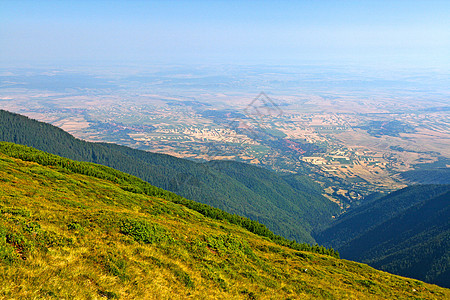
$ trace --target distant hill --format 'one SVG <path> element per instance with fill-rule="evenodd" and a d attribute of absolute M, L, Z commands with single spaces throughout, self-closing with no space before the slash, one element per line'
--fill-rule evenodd
<path fill-rule="evenodd" d="M 306 176 L 291 175 L 282 176 L 274 172 L 242 163 L 215 161 L 207 163 L 199 163 L 167 155 L 147 152 L 113 144 L 88 142 L 77 139 L 66 132 L 52 125 L 36 121 L 20 115 L 0 110 L 0 140 L 30 146 L 51 153 L 76 160 L 92 162 L 112 167 L 136 176 L 154 185 L 181 195 L 187 198 L 219 208 L 229 212 L 245 216 L 263 223 L 276 233 L 301 242 L 315 243 L 310 234 L 313 229 L 320 229 L 332 220 L 331 216 L 339 213 L 339 207 L 322 196 L 320 187 Z"/>
<path fill-rule="evenodd" d="M 317 241 L 326 245 L 332 245 L 341 252 L 341 257 L 367 263 L 377 268 L 400 275 L 416 278 L 450 288 L 450 185 L 420 185 L 405 188 L 365 204 L 342 216 L 333 225 L 316 236 Z"/>
<path fill-rule="evenodd" d="M 449 299 L 450 290 L 380 271 L 363 264 L 338 259 L 334 251 L 318 246 L 301 245 L 276 236 L 256 222 L 184 198 L 151 185 L 138 178 L 101 165 L 74 161 L 15 144 L 0 142 L 0 298 L 7 299 L 251 299 Z"/>

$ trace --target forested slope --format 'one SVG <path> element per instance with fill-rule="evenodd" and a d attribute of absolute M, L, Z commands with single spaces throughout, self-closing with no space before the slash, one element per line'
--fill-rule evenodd
<path fill-rule="evenodd" d="M 443 193 L 449 190 L 450 185 L 420 185 L 405 188 L 391 193 L 385 196 L 366 203 L 342 215 L 329 227 L 316 235 L 316 239 L 324 244 L 333 245 L 338 249 L 353 239 L 365 233 L 369 230 L 395 217 L 407 209 L 417 204 L 430 199 Z"/>
<path fill-rule="evenodd" d="M 331 245 L 340 251 L 342 257 L 349 259 L 367 263 L 374 267 L 401 275 L 415 278 L 438 284 L 450 288 L 450 185 L 423 185 L 409 187 L 395 192 L 357 208 L 337 221 L 334 225 L 322 232 L 316 237 L 319 242 L 329 246 Z"/>

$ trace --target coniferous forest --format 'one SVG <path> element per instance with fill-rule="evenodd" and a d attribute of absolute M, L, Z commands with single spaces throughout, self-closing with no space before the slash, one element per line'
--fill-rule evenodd
<path fill-rule="evenodd" d="M 329 228 L 316 235 L 316 239 L 321 243 L 335 246 L 344 258 L 364 262 L 379 269 L 389 272 L 415 278 L 445 286 L 450 288 L 450 259 L 449 255 L 450 241 L 450 185 L 418 185 L 402 189 L 363 205 L 342 216 Z"/>

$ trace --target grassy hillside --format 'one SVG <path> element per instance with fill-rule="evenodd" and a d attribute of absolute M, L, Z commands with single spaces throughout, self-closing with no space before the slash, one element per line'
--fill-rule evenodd
<path fill-rule="evenodd" d="M 335 246 L 344 258 L 364 262 L 383 270 L 405 276 L 416 278 L 444 286 L 450 287 L 450 224 L 450 185 L 426 185 L 422 186 L 414 186 L 395 192 L 357 208 L 348 215 L 337 221 L 335 225 L 321 233 L 317 239 L 321 241 L 330 241 L 324 244 Z"/>
<path fill-rule="evenodd" d="M 97 163 L 108 166 L 136 176 L 156 186 L 176 193 L 190 199 L 217 207 L 231 213 L 245 216 L 263 223 L 276 233 L 297 241 L 313 243 L 314 239 L 310 235 L 313 229 L 321 228 L 331 222 L 332 216 L 339 213 L 339 207 L 322 196 L 317 184 L 306 176 L 281 176 L 275 172 L 236 162 L 221 162 L 199 163 L 166 155 L 147 152 L 113 144 L 91 143 L 79 140 L 55 126 L 33 120 L 23 116 L 0 110 L 0 140 L 26 145 L 51 153 L 72 159 Z"/>
<path fill-rule="evenodd" d="M 290 241 L 283 237 L 276 235 L 272 232 L 264 225 L 256 221 L 220 210 L 211 206 L 190 200 L 173 193 L 154 186 L 134 176 L 104 166 L 91 163 L 74 161 L 25 146 L 6 142 L 0 142 L 0 153 L 8 155 L 12 157 L 41 164 L 45 166 L 60 167 L 66 170 L 80 174 L 108 180 L 118 184 L 123 189 L 134 193 L 143 194 L 150 196 L 162 197 L 175 203 L 183 205 L 213 219 L 224 220 L 242 227 L 253 233 L 266 237 L 279 244 L 290 247 L 294 249 L 315 251 L 319 253 L 328 254 L 338 257 L 334 250 L 316 246 L 311 246 L 305 243 L 299 244 L 294 241 Z"/>
<path fill-rule="evenodd" d="M 444 299 L 450 297 L 450 290 L 379 271 L 365 265 L 338 259 L 330 255 L 295 250 L 275 243 L 268 238 L 256 235 L 224 218 L 217 220 L 188 208 L 189 201 L 175 195 L 150 187 L 136 178 L 101 166 L 62 159 L 25 147 L 2 143 L 0 160 L 0 298 L 13 299 L 101 299 L 171 299 L 175 298 L 194 299 L 303 299 L 331 298 L 338 299 Z M 144 193 L 160 194 L 158 198 Z M 179 202 L 188 201 L 183 205 L 175 203 L 178 198 Z M 15 153 L 15 158 L 4 153 Z M 310 250 L 321 252 L 318 247 Z M 16 158 L 21 156 L 28 161 Z"/>

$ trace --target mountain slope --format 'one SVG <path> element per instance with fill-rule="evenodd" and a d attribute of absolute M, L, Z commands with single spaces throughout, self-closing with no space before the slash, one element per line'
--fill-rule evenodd
<path fill-rule="evenodd" d="M 406 210 L 399 215 L 382 224 L 353 240 L 340 249 L 342 255 L 350 259 L 368 263 L 377 268 L 400 275 L 417 278 L 444 286 L 450 287 L 450 189 L 446 193 L 418 204 Z"/>
<path fill-rule="evenodd" d="M 339 213 L 339 207 L 322 196 L 315 183 L 304 175 L 299 181 L 291 176 L 285 177 L 272 172 L 237 162 L 222 162 L 198 163 L 162 154 L 152 153 L 112 144 L 86 142 L 75 138 L 57 127 L 30 119 L 26 117 L 0 110 L 0 140 L 26 145 L 51 153 L 72 159 L 103 164 L 136 176 L 154 185 L 181 195 L 187 198 L 262 222 L 278 234 L 299 241 L 313 243 L 314 240 L 309 233 L 314 229 L 321 228 L 332 220 L 331 216 Z M 282 192 L 272 182 L 276 182 L 284 187 Z M 243 182 L 247 177 L 252 179 L 254 183 Z M 264 174 L 264 181 L 258 178 L 258 174 Z"/>
<path fill-rule="evenodd" d="M 138 179 L 102 166 L 63 159 L 21 146 L 2 143 L 0 154 L 0 279 L 0 298 L 19 299 L 101 298 L 116 299 L 169 299 L 173 298 L 212 299 L 285 299 L 290 298 L 313 299 L 321 298 L 386 299 L 444 299 L 450 297 L 450 290 L 375 270 L 365 265 L 338 259 L 331 256 L 295 250 L 281 246 L 229 222 L 212 219 L 177 203 L 174 195 L 149 186 Z M 154 197 L 141 193 L 145 186 L 149 193 L 160 193 L 161 197 Z M 23 157 L 26 161 L 10 156 Z"/>
<path fill-rule="evenodd" d="M 443 286 L 450 287 L 450 215 L 450 185 L 426 185 L 409 187 L 367 204 L 363 207 L 355 209 L 350 216 L 345 216 L 333 226 L 320 234 L 317 238 L 320 241 L 330 240 L 327 245 L 334 243 L 344 258 L 367 263 L 374 267 L 397 274 L 415 278 L 438 284 Z"/>
<path fill-rule="evenodd" d="M 443 193 L 449 189 L 449 185 L 422 185 L 408 187 L 391 193 L 383 197 L 365 203 L 341 216 L 328 228 L 319 233 L 315 236 L 318 242 L 328 245 L 332 245 L 338 249 L 353 239 L 373 228 L 389 220 L 405 210 L 417 204 L 430 199 Z"/>
<path fill-rule="evenodd" d="M 285 227 L 290 228 L 297 226 L 297 221 L 291 216 L 296 216 L 301 219 L 308 220 L 307 229 L 310 233 L 313 229 L 317 229 L 324 225 L 323 220 L 329 219 L 330 214 L 335 213 L 334 206 L 330 206 L 328 200 L 324 201 L 321 195 L 321 186 L 314 182 L 305 176 L 297 176 L 293 175 L 283 176 L 274 176 L 272 171 L 254 166 L 230 161 L 214 161 L 206 163 L 207 166 L 231 177 L 247 188 L 264 196 L 268 200 L 259 202 L 264 206 L 259 209 L 268 211 L 265 215 L 259 215 L 257 220 L 265 224 L 271 224 L 273 217 L 271 213 L 273 208 L 266 206 L 266 203 L 270 203 L 277 207 L 283 208 L 285 214 L 279 216 L 280 222 L 286 223 L 292 222 Z M 278 225 L 274 223 L 272 227 Z"/>

